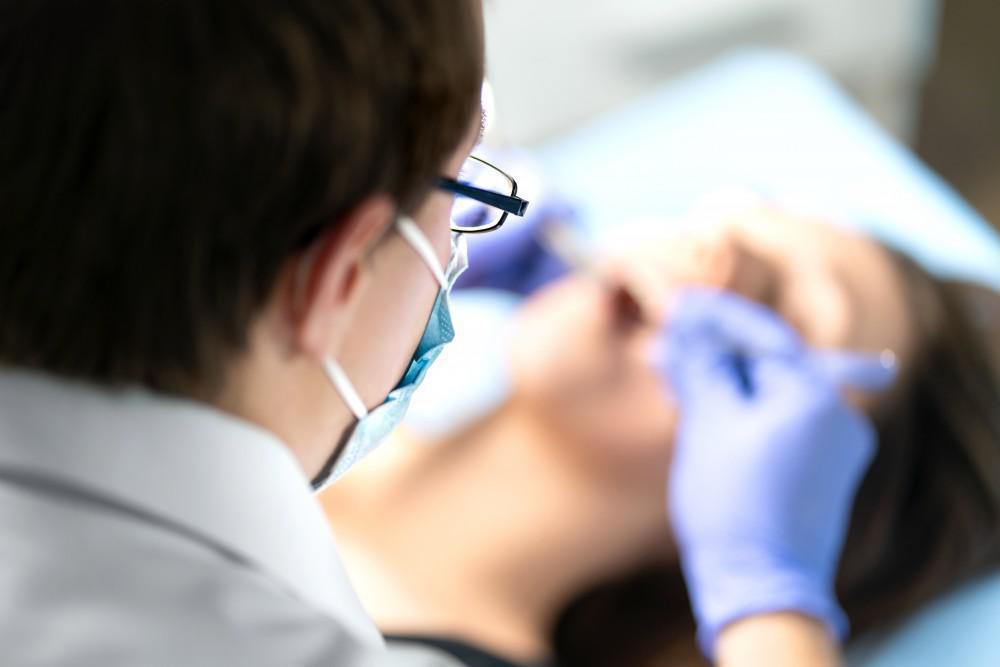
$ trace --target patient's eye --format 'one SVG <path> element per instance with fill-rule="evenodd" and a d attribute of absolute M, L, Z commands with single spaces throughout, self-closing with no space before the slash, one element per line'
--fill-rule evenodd
<path fill-rule="evenodd" d="M 727 242 L 724 260 L 719 261 L 725 268 L 725 277 L 721 284 L 723 288 L 734 292 L 749 299 L 775 309 L 779 307 L 779 295 L 785 278 L 777 263 L 737 239 L 732 239 Z"/>
<path fill-rule="evenodd" d="M 850 318 L 850 304 L 843 285 L 833 276 L 825 272 L 804 270 L 790 275 L 781 292 L 776 310 L 801 336 L 808 343 L 821 346 L 838 346 L 846 343 Z"/>

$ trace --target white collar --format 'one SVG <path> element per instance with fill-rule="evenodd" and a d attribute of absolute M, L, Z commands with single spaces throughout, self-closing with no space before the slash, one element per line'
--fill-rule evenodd
<path fill-rule="evenodd" d="M 270 433 L 201 404 L 159 396 L 137 389 L 114 392 L 33 374 L 5 371 L 0 372 L 0 467 L 44 475 L 180 525 L 262 569 L 299 598 L 332 617 L 364 643 L 380 646 L 382 639 L 364 611 L 347 578 L 325 518 L 305 476 L 287 448 Z"/>

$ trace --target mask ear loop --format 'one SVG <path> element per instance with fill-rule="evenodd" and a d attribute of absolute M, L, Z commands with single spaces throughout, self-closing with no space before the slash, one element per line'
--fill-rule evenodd
<path fill-rule="evenodd" d="M 322 364 L 326 375 L 353 415 L 359 421 L 368 415 L 368 409 L 341 366 L 333 359 L 328 357 Z M 311 248 L 304 255 L 298 267 L 294 287 L 295 291 L 293 302 L 296 308 L 301 307 L 309 276 L 309 272 L 315 258 L 315 248 Z"/>
<path fill-rule="evenodd" d="M 429 268 L 437 282 L 443 290 L 448 290 L 448 283 L 439 259 L 432 245 L 425 235 L 409 217 L 401 216 L 396 221 L 397 228 L 400 234 L 411 246 Z"/>
<path fill-rule="evenodd" d="M 355 417 L 359 421 L 365 418 L 369 413 L 367 408 L 343 369 L 331 356 L 323 361 L 324 370 L 328 378 Z"/>
<path fill-rule="evenodd" d="M 438 259 L 430 242 L 409 217 L 399 217 L 396 222 L 397 229 L 401 235 L 411 246 L 429 268 L 442 289 L 447 289 L 447 281 Z M 323 363 L 324 370 L 328 378 L 355 417 L 360 421 L 370 413 L 343 369 L 333 358 L 327 358 Z"/>

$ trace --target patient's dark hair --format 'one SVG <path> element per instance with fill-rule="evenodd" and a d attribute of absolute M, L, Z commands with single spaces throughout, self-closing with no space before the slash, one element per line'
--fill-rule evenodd
<path fill-rule="evenodd" d="M 849 616 L 855 636 L 875 629 L 888 629 L 919 606 L 1000 563 L 1000 294 L 974 285 L 936 280 L 905 256 L 893 255 L 907 293 L 916 345 L 915 357 L 893 391 L 871 412 L 881 440 L 878 453 L 858 492 L 838 577 L 839 597 Z M 682 579 L 676 568 L 653 567 L 586 592 L 566 609 L 553 632 L 558 664 L 576 667 L 705 664 L 694 643 L 694 628 Z"/>
<path fill-rule="evenodd" d="M 281 266 L 367 196 L 385 193 L 407 212 L 420 203 L 474 121 L 482 83 L 482 40 L 478 2 L 463 0 L 0 0 L 0 363 L 108 384 L 138 383 L 171 392 L 218 385 L 228 361 L 244 347 L 249 326 L 272 291 Z"/>

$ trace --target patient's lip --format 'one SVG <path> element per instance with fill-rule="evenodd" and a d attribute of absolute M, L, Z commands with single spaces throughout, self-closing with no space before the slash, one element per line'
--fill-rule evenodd
<path fill-rule="evenodd" d="M 630 327 L 645 322 L 645 318 L 643 310 L 639 302 L 629 289 L 625 285 L 618 284 L 613 287 L 612 298 L 613 310 L 615 317 L 615 322 L 622 327 Z"/>

